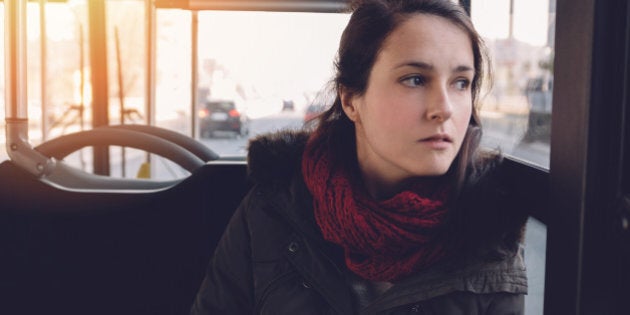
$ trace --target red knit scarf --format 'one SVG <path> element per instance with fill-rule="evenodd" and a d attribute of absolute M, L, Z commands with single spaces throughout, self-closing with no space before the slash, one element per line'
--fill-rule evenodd
<path fill-rule="evenodd" d="M 437 228 L 441 226 L 447 210 L 444 204 L 449 190 L 432 182 L 418 182 L 388 200 L 376 201 L 368 195 L 362 185 L 354 185 L 349 176 L 351 171 L 331 164 L 332 152 L 324 145 L 318 145 L 309 140 L 303 156 L 302 170 L 306 184 L 313 197 L 314 212 L 315 218 L 325 239 L 344 248 L 346 265 L 353 272 L 363 278 L 374 281 L 396 281 L 433 264 L 445 255 L 445 245 L 434 236 Z"/>

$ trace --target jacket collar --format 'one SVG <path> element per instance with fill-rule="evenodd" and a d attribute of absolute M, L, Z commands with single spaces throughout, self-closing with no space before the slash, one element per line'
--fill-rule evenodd
<path fill-rule="evenodd" d="M 300 250 L 288 253 L 288 258 L 292 263 L 322 294 L 337 311 L 342 314 L 353 314 L 352 298 L 345 284 L 345 273 L 339 265 L 337 248 L 324 240 L 314 218 L 312 197 L 305 184 L 302 176 L 301 165 L 303 151 L 309 136 L 309 132 L 283 131 L 258 137 L 250 141 L 248 160 L 248 171 L 250 178 L 266 196 L 267 205 L 265 209 L 282 218 L 296 231 L 289 241 L 290 243 L 301 242 Z"/>
<path fill-rule="evenodd" d="M 282 131 L 274 133 L 266 134 L 257 137 L 249 141 L 247 162 L 248 166 L 248 173 L 251 179 L 256 183 L 266 185 L 272 184 L 287 183 L 297 175 L 301 175 L 301 164 L 303 152 L 310 133 L 303 131 Z"/>
<path fill-rule="evenodd" d="M 302 155 L 310 133 L 306 131 L 282 131 L 274 133 L 265 134 L 252 139 L 249 144 L 248 155 L 248 170 L 249 178 L 264 191 L 273 211 L 285 218 L 296 229 L 312 240 L 322 240 L 321 234 L 315 222 L 312 209 L 312 196 L 305 186 L 301 170 Z"/>

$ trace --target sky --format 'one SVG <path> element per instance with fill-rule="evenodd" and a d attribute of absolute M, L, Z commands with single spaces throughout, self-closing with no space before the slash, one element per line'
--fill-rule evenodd
<path fill-rule="evenodd" d="M 215 59 L 230 70 L 229 75 L 236 77 L 241 82 L 255 83 L 259 92 L 272 91 L 279 97 L 295 98 L 300 96 L 291 95 L 296 89 L 313 91 L 322 89 L 322 85 L 330 79 L 333 73 L 333 62 L 341 33 L 349 17 L 343 14 L 325 14 L 297 13 L 288 15 L 284 13 L 272 13 L 258 14 L 250 12 L 201 12 L 199 18 L 199 55 Z"/>
<path fill-rule="evenodd" d="M 513 27 L 515 39 L 537 46 L 542 46 L 547 42 L 549 1 L 556 1 L 554 0 L 514 0 L 514 10 Z M 486 38 L 495 39 L 507 38 L 509 31 L 509 8 L 510 0 L 473 0 L 471 11 L 473 21 L 479 33 Z"/>

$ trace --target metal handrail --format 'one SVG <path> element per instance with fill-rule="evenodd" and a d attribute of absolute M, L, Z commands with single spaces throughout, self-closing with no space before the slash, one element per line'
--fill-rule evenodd
<path fill-rule="evenodd" d="M 54 167 L 55 160 L 47 157 L 34 150 L 29 143 L 28 134 L 26 67 L 26 0 L 4 0 L 5 10 L 5 92 L 7 152 L 12 161 L 29 172 L 40 177 L 51 172 Z"/>

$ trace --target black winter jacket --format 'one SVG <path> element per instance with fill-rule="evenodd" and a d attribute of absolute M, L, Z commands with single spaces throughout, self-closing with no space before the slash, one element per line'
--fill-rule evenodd
<path fill-rule="evenodd" d="M 511 198 L 502 186 L 497 198 L 479 198 L 478 190 L 470 193 L 479 212 L 488 217 L 469 223 L 487 225 L 494 221 L 500 228 L 486 226 L 472 227 L 465 233 L 476 233 L 482 245 L 457 257 L 397 283 L 366 306 L 358 306 L 339 248 L 323 240 L 313 217 L 311 196 L 304 184 L 301 173 L 301 157 L 308 135 L 303 132 L 281 132 L 253 140 L 250 144 L 248 160 L 249 173 L 254 185 L 232 218 L 208 266 L 207 273 L 192 307 L 191 314 L 439 314 L 521 314 L 527 289 L 527 283 L 522 252 L 519 242 L 526 216 L 516 213 L 500 214 L 497 206 L 491 205 Z M 497 191 L 492 184 L 495 179 L 482 179 L 476 183 L 484 191 Z M 487 233 L 489 227 L 500 232 Z"/>

